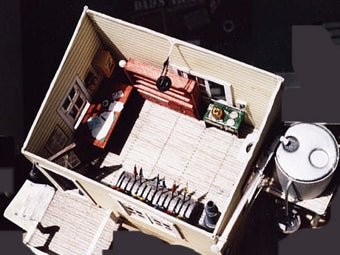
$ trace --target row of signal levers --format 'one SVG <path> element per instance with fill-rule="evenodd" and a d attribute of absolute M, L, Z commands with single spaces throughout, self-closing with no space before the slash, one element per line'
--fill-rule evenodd
<path fill-rule="evenodd" d="M 165 178 L 160 179 L 159 175 L 150 179 L 144 178 L 142 167 L 137 173 L 137 168 L 135 165 L 132 173 L 125 171 L 121 174 L 116 184 L 113 188 L 132 196 L 152 206 L 169 214 L 193 223 L 198 220 L 202 212 L 202 207 L 199 202 L 191 198 L 194 192 L 188 193 L 188 185 L 179 190 L 178 185 L 174 182 L 171 188 L 166 187 Z"/>

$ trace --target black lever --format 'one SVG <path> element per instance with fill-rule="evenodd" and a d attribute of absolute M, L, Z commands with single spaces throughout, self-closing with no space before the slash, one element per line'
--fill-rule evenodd
<path fill-rule="evenodd" d="M 168 71 L 169 62 L 169 58 L 168 56 L 166 60 L 163 64 L 163 68 L 161 74 L 161 76 L 157 79 L 156 83 L 157 89 L 161 91 L 165 91 L 169 90 L 172 84 L 171 79 L 167 76 L 166 75 Z"/>

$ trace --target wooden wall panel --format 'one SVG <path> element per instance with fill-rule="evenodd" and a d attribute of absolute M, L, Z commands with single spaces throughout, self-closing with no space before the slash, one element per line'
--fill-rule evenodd
<path fill-rule="evenodd" d="M 147 205 L 143 202 L 137 200 L 105 185 L 90 179 L 80 174 L 65 168 L 29 152 L 24 152 L 25 156 L 32 162 L 36 163 L 41 167 L 78 183 L 85 189 L 95 203 L 106 209 L 110 209 L 117 216 L 123 212 L 114 200 L 129 204 L 142 210 L 152 212 L 152 214 L 164 219 L 176 225 L 185 239 L 179 239 L 160 231 L 156 227 L 152 227 L 150 224 L 144 224 L 140 221 L 136 221 L 131 217 L 127 217 L 130 222 L 137 224 L 141 231 L 149 234 L 153 234 L 166 241 L 173 244 L 177 244 L 186 246 L 193 248 L 201 254 L 211 255 L 215 254 L 210 251 L 210 247 L 214 242 L 211 236 L 212 234 L 197 228 L 183 221 L 172 216 L 167 215 L 160 211 Z"/>
<path fill-rule="evenodd" d="M 116 48 L 119 57 L 130 58 L 135 58 L 161 68 L 170 48 L 170 41 L 176 42 L 170 57 L 170 63 L 183 67 L 200 74 L 221 80 L 232 84 L 234 101 L 240 98 L 248 103 L 246 122 L 253 124 L 258 129 L 265 128 L 264 123 L 270 115 L 269 109 L 273 107 L 273 112 L 277 111 L 279 107 L 278 101 L 273 105 L 273 101 L 280 85 L 280 77 L 242 63 L 218 54 L 148 30 L 88 10 L 82 17 L 64 58 L 53 81 L 28 138 L 25 149 L 27 157 L 33 162 L 38 162 L 43 167 L 80 183 L 96 202 L 106 208 L 111 209 L 118 213 L 117 209 L 113 206 L 108 194 L 142 207 L 134 200 L 91 180 L 72 171 L 65 169 L 37 156 L 47 157 L 44 147 L 55 126 L 59 125 L 70 138 L 73 132 L 59 116 L 57 111 L 77 74 L 83 82 L 89 69 L 92 59 L 98 49 L 107 46 Z M 185 223 L 174 220 L 188 241 L 180 244 L 194 246 L 203 253 L 209 254 L 209 248 L 213 241 L 210 236 Z M 235 208 L 239 200 L 240 192 L 235 192 L 232 203 L 220 227 L 222 231 L 229 218 L 231 210 Z M 234 189 L 240 191 L 242 182 Z M 141 226 L 145 232 L 148 226 Z M 250 161 L 245 168 L 250 169 Z M 161 237 L 168 240 L 167 235 Z M 246 171 L 242 178 L 246 178 Z"/>
<path fill-rule="evenodd" d="M 59 125 L 64 131 L 68 137 L 72 137 L 73 130 L 65 123 L 57 112 L 57 110 L 60 106 L 74 81 L 77 76 L 84 82 L 86 76 L 91 67 L 91 62 L 97 50 L 103 46 L 97 34 L 94 30 L 91 22 L 87 16 L 85 15 L 81 21 L 79 29 L 75 36 L 73 41 L 71 40 L 70 46 L 68 54 L 64 56 L 64 62 L 62 62 L 56 75 L 50 89 L 42 106 L 41 113 L 37 117 L 36 123 L 34 129 L 28 142 L 26 150 L 42 156 L 48 156 L 47 152 L 44 148 L 46 142 L 53 131 L 56 125 Z"/>
<path fill-rule="evenodd" d="M 268 109 L 270 100 L 277 89 L 278 82 L 281 78 L 268 72 L 261 70 L 240 62 L 210 51 L 164 35 L 142 27 L 132 25 L 122 21 L 88 10 L 88 14 L 99 29 L 101 34 L 104 34 L 115 46 L 126 59 L 131 58 L 139 59 L 147 62 L 157 67 L 161 67 L 167 56 L 170 49 L 171 41 L 175 43 L 170 56 L 170 64 L 186 68 L 191 71 L 227 82 L 232 84 L 233 97 L 234 101 L 238 99 L 246 101 L 248 105 L 247 109 L 246 122 L 253 125 L 256 128 L 260 128 Z"/>
<path fill-rule="evenodd" d="M 105 18 L 101 15 L 97 15 L 96 12 L 89 11 L 88 14 L 96 25 L 105 35 L 127 59 L 130 57 L 144 61 L 156 66 L 162 68 L 163 64 L 167 57 L 170 47 L 170 43 L 166 36 L 161 36 L 154 34 L 150 34 L 149 32 L 142 30 L 138 30 L 134 27 L 127 23 L 115 22 L 115 19 Z"/>

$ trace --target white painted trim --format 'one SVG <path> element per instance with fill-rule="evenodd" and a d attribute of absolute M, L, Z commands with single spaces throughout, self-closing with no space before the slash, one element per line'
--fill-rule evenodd
<path fill-rule="evenodd" d="M 91 200 L 93 204 L 97 205 L 96 201 L 90 196 L 90 195 L 77 180 L 72 180 L 74 184 L 84 195 L 85 196 L 90 200 Z M 70 178 L 69 180 L 71 180 Z"/>
<path fill-rule="evenodd" d="M 48 253 L 43 252 L 32 246 L 28 244 L 26 244 L 28 248 L 32 251 L 33 254 L 40 255 L 48 255 Z"/>
<path fill-rule="evenodd" d="M 70 86 L 68 91 L 67 94 L 65 94 L 63 99 L 60 105 L 57 110 L 58 114 L 69 127 L 70 129 L 75 130 L 76 130 L 80 123 L 82 119 L 81 116 L 84 116 L 86 112 L 84 113 L 83 111 L 86 106 L 90 107 L 86 105 L 89 104 L 90 96 L 87 91 L 83 83 L 77 74 L 74 80 L 74 81 Z M 77 119 L 74 124 L 70 119 L 69 120 L 68 114 L 64 112 L 63 105 L 65 101 L 68 97 L 72 89 L 76 89 L 75 90 L 79 95 L 80 98 L 85 101 L 85 106 L 84 104 L 83 109 L 80 110 L 80 113 Z M 73 105 L 76 103 L 72 101 L 72 102 L 69 103 Z"/>
<path fill-rule="evenodd" d="M 215 100 L 217 101 L 226 104 L 230 106 L 234 106 L 233 97 L 231 88 L 232 84 L 228 82 L 220 79 L 215 78 L 211 76 L 202 74 L 198 72 L 191 70 L 187 68 L 172 64 L 171 66 L 172 68 L 173 73 L 179 75 L 179 71 L 183 72 L 183 76 L 181 77 L 188 78 L 188 74 L 197 77 L 195 78 L 200 78 L 204 80 L 206 90 L 207 94 L 210 98 L 212 98 L 209 81 L 210 82 L 212 82 L 218 85 L 219 85 L 223 86 L 226 99 L 227 100 Z"/>
<path fill-rule="evenodd" d="M 73 45 L 74 41 L 78 34 L 81 26 L 84 20 L 87 18 L 86 13 L 89 9 L 85 6 L 78 22 L 74 32 L 66 50 L 61 62 L 55 75 L 51 83 L 46 95 L 36 116 L 31 127 L 25 140 L 22 148 L 22 152 L 24 151 L 27 146 L 27 145 L 31 138 L 32 134 L 45 107 L 48 104 L 48 100 L 52 92 L 54 86 L 58 78 L 62 68 L 64 65 Z"/>
<path fill-rule="evenodd" d="M 263 175 L 262 173 L 257 173 L 251 181 L 251 182 L 248 187 L 243 194 L 228 223 L 220 236 L 217 237 L 217 243 L 211 247 L 211 250 L 217 253 L 223 250 L 228 240 L 228 238 L 231 232 L 245 207 L 247 206 L 253 197 L 262 179 Z"/>
<path fill-rule="evenodd" d="M 84 197 L 85 196 L 95 204 L 97 204 L 95 201 L 82 186 L 77 180 L 73 179 L 70 178 L 57 172 L 47 169 L 47 170 L 52 172 L 68 180 L 73 182 L 73 183 L 80 191 L 84 193 Z M 46 170 L 41 166 L 38 164 L 36 164 L 36 166 L 46 177 L 59 191 L 65 192 L 65 191 L 52 176 L 50 176 Z"/>
<path fill-rule="evenodd" d="M 118 199 L 122 201 L 127 201 L 128 203 L 135 204 L 137 203 L 139 208 L 150 211 L 154 214 L 164 218 L 169 221 L 175 223 L 179 228 L 185 224 L 185 229 L 186 228 L 201 234 L 207 237 L 212 237 L 212 233 L 206 231 L 202 229 L 192 225 L 175 217 L 168 215 L 142 202 L 138 201 L 134 198 L 126 195 L 122 193 L 92 179 L 86 177 L 74 171 L 68 169 L 59 165 L 39 156 L 32 153 L 28 151 L 23 150 L 23 154 L 32 162 L 36 162 L 41 161 L 40 165 L 41 165 L 50 171 L 65 177 L 65 173 L 69 173 L 73 175 L 75 179 L 85 181 L 92 185 L 99 187 L 108 194 L 111 198 Z"/>
<path fill-rule="evenodd" d="M 48 174 L 49 173 L 45 171 L 45 169 L 38 164 L 36 164 L 36 166 L 45 176 L 58 190 L 63 191 L 64 191 L 62 187 L 55 181 L 53 177 Z"/>
<path fill-rule="evenodd" d="M 285 80 L 281 77 L 276 75 L 277 82 L 275 90 L 274 90 L 270 99 L 268 105 L 267 109 L 261 124 L 258 130 L 258 136 L 254 138 L 254 143 L 252 148 L 249 152 L 248 155 L 250 160 L 252 158 L 255 150 L 258 146 L 259 141 L 264 138 L 263 137 L 263 131 L 265 126 L 267 122 L 275 101 L 280 90 L 282 85 L 282 82 Z M 217 223 L 215 229 L 212 236 L 216 236 L 223 232 L 226 227 L 224 228 L 223 229 L 221 225 L 223 216 L 222 218 L 221 216 Z M 234 185 L 232 190 L 230 194 L 235 194 L 238 185 Z M 228 208 L 229 207 L 225 208 L 221 214 L 225 216 L 228 209 Z M 230 205 L 233 195 L 227 199 L 227 203 Z M 246 168 L 249 163 L 249 161 L 244 165 L 244 169 Z M 229 222 L 227 222 L 228 226 Z"/>
<path fill-rule="evenodd" d="M 86 253 L 86 255 L 90 255 L 94 253 L 93 252 L 99 239 L 100 238 L 107 223 L 110 218 L 111 212 L 112 211 L 108 210 L 105 212 L 105 216 L 100 225 L 93 239 L 92 240 L 91 244 L 90 244 L 88 249 Z"/>
<path fill-rule="evenodd" d="M 173 74 L 180 75 L 179 72 L 180 71 L 182 71 L 184 75 L 183 76 L 184 78 L 188 78 L 188 75 L 187 74 L 191 73 L 190 72 L 189 68 L 181 67 L 174 64 L 171 64 L 171 66 Z"/>
<path fill-rule="evenodd" d="M 203 79 L 204 79 L 205 83 L 206 90 L 209 97 L 212 98 L 210 86 L 209 82 L 212 82 L 218 85 L 223 86 L 226 100 L 215 100 L 222 103 L 224 103 L 230 106 L 234 106 L 232 94 L 231 85 L 230 83 L 220 80 L 212 78 L 202 78 L 205 76 L 196 76 Z M 195 72 L 192 72 L 193 76 Z"/>
<path fill-rule="evenodd" d="M 79 173 L 59 165 L 49 160 L 24 150 L 23 153 L 26 157 L 30 159 L 31 162 L 35 162 L 36 164 L 39 160 L 40 161 L 44 164 L 38 163 L 38 165 L 54 173 L 63 176 L 61 177 L 70 178 L 65 175 L 65 173 L 68 173 L 73 175 L 80 180 L 85 180 L 90 182 L 93 184 L 101 185 L 99 183 L 91 179 L 84 176 Z"/>
<path fill-rule="evenodd" d="M 84 117 L 87 111 L 91 104 L 88 102 L 86 102 L 86 103 L 82 111 L 82 112 L 78 118 L 78 119 L 74 127 L 75 131 L 78 128 Z"/>
<path fill-rule="evenodd" d="M 31 227 L 27 232 L 23 240 L 23 243 L 27 245 L 28 243 L 31 239 L 39 223 L 39 221 L 35 221 L 33 225 Z"/>
<path fill-rule="evenodd" d="M 235 63 L 238 65 L 255 70 L 259 72 L 270 76 L 274 78 L 278 77 L 278 76 L 270 72 L 264 70 L 245 63 L 231 58 L 218 53 L 187 42 L 180 40 L 176 38 L 172 37 L 166 35 L 152 30 L 147 28 L 124 21 L 120 19 L 114 18 L 102 13 L 97 12 L 93 10 L 87 9 L 86 13 L 103 18 L 109 21 L 117 23 L 134 29 L 140 31 L 147 33 L 151 35 L 156 36 L 163 39 L 168 40 L 170 44 L 172 43 L 177 46 L 181 46 L 186 47 L 197 50 L 204 53 L 207 53 L 225 60 L 228 61 Z"/>

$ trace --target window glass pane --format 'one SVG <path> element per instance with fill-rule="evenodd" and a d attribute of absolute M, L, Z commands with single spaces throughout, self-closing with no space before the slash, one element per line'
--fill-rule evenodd
<path fill-rule="evenodd" d="M 212 98 L 217 99 L 219 99 L 226 100 L 226 96 L 224 90 L 224 86 L 221 85 L 216 83 L 212 82 L 209 81 L 209 85 Z"/>
<path fill-rule="evenodd" d="M 75 88 L 72 88 L 69 94 L 70 98 L 73 99 L 75 95 L 76 91 L 75 92 Z"/>
<path fill-rule="evenodd" d="M 80 97 L 79 96 L 75 103 L 78 108 L 80 109 L 82 106 L 84 102 L 84 100 Z"/>
<path fill-rule="evenodd" d="M 64 102 L 62 107 L 66 110 L 67 110 L 70 104 L 70 100 L 71 99 L 67 98 L 66 99 Z"/>
<path fill-rule="evenodd" d="M 188 74 L 188 79 L 195 80 L 196 80 L 196 77 L 194 75 Z"/>
<path fill-rule="evenodd" d="M 73 106 L 69 113 L 69 114 L 74 120 L 76 117 L 78 112 L 77 108 Z"/>
<path fill-rule="evenodd" d="M 198 84 L 204 85 L 205 84 L 204 79 L 200 78 L 201 77 L 197 77 L 197 80 Z"/>

